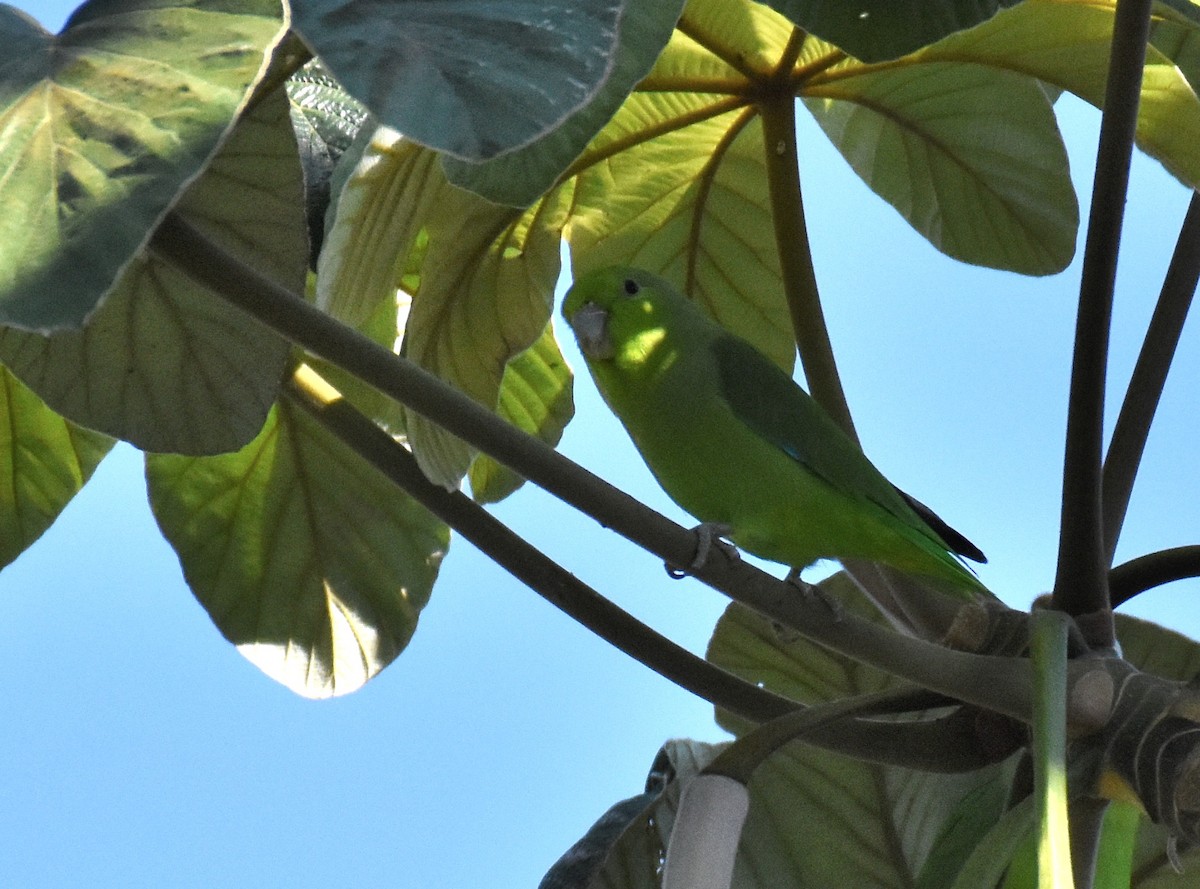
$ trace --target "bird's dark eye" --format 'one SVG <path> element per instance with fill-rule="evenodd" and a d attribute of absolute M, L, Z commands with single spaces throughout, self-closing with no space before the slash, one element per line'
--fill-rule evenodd
<path fill-rule="evenodd" d="M 641 290 L 639 285 L 634 279 L 626 279 L 624 282 L 624 289 L 627 295 L 632 296 L 637 294 Z"/>

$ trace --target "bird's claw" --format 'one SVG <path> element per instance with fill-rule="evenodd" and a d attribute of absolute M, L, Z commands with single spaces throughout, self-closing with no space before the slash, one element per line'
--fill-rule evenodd
<path fill-rule="evenodd" d="M 820 601 L 832 614 L 835 622 L 840 622 L 845 614 L 845 609 L 843 603 L 818 585 L 810 584 L 802 580 L 798 569 L 791 569 L 788 574 L 785 581 L 798 589 L 803 597 L 810 603 L 814 600 Z"/>
<path fill-rule="evenodd" d="M 714 546 L 720 548 L 730 560 L 738 560 L 740 556 L 736 547 L 722 538 L 728 535 L 732 530 L 730 526 L 719 523 L 702 523 L 693 529 L 697 539 L 696 552 L 690 565 L 685 569 L 667 563 L 665 567 L 669 576 L 675 579 L 683 578 L 701 569 L 707 562 Z"/>

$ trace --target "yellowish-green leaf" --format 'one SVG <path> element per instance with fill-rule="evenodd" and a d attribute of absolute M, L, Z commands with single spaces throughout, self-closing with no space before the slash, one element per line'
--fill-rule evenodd
<path fill-rule="evenodd" d="M 195 454 L 218 453 L 238 448 L 255 436 L 277 394 L 290 349 L 288 343 L 208 291 L 150 250 L 131 261 L 107 300 L 82 330 L 66 330 L 45 336 L 9 328 L 0 332 L 0 358 L 58 412 L 81 424 L 127 440 L 146 450 Z M 176 210 L 213 242 L 294 292 L 303 292 L 307 251 L 302 179 L 285 95 L 279 90 L 243 118 L 210 166 L 179 202 Z"/>
<path fill-rule="evenodd" d="M 784 298 L 771 209 L 761 125 L 743 94 L 755 79 L 769 77 L 793 29 L 780 15 L 756 3 L 695 0 L 687 5 L 675 34 L 650 74 L 574 165 L 578 173 L 575 204 L 568 232 L 575 275 L 611 264 L 630 264 L 661 274 L 703 305 L 712 316 L 790 371 L 796 351 Z"/>
<path fill-rule="evenodd" d="M 530 347 L 542 334 L 549 320 L 560 266 L 560 240 L 571 189 L 557 189 L 524 213 L 486 203 L 476 195 L 446 184 L 424 223 L 429 238 L 402 346 L 403 354 L 492 410 L 496 408 L 507 363 Z M 475 455 L 470 447 L 416 413 L 406 412 L 405 426 L 414 455 L 429 479 L 446 487 L 457 487 Z"/>
<path fill-rule="evenodd" d="M 4 368 L 0 368 L 0 489 L 0 566 L 7 565 L 39 537 L 89 478 L 113 443 L 107 436 L 76 426 L 50 410 L 36 395 Z"/>
<path fill-rule="evenodd" d="M 784 300 L 767 172 L 777 150 L 764 145 L 755 96 L 775 97 L 782 84 L 805 100 L 855 168 L 923 234 L 949 254 L 973 262 L 1041 274 L 1064 268 L 1073 252 L 1079 216 L 1066 158 L 1051 106 L 1035 79 L 1001 65 L 915 55 L 884 65 L 866 66 L 814 37 L 796 44 L 792 23 L 766 7 L 754 3 L 692 0 L 655 68 L 573 166 L 578 187 L 568 231 L 575 273 L 611 264 L 631 264 L 662 274 L 707 308 L 711 315 L 789 369 L 794 355 L 793 335 Z"/>
<path fill-rule="evenodd" d="M 383 128 L 377 131 L 341 191 L 335 216 L 318 271 L 318 304 L 336 316 L 360 328 L 386 304 L 395 304 L 398 287 L 414 295 L 407 316 L 401 318 L 403 354 L 491 409 L 496 409 L 506 363 L 529 348 L 542 334 L 548 322 L 560 261 L 560 239 L 571 189 L 559 189 L 526 211 L 496 205 L 449 183 L 434 153 Z M 460 483 L 475 454 L 465 444 L 416 414 L 406 414 L 403 424 L 421 469 L 435 482 L 452 488 Z"/>
<path fill-rule="evenodd" d="M 574 412 L 572 374 L 558 348 L 552 325 L 548 326 L 535 344 L 509 362 L 502 378 L 497 413 L 501 418 L 554 447 Z M 523 478 L 485 454 L 480 454 L 471 465 L 469 479 L 474 498 L 482 503 L 496 502 L 506 497 L 523 484 Z"/>
<path fill-rule="evenodd" d="M 434 153 L 382 126 L 375 130 L 337 198 L 336 213 L 320 258 L 317 281 L 317 305 L 343 322 L 360 329 L 376 312 L 380 303 L 394 303 L 411 250 L 432 205 L 438 201 L 444 186 Z"/>
<path fill-rule="evenodd" d="M 26 14 L 0 5 L 0 44 L 5 48 L 0 73 L 5 88 L 0 96 L 0 206 L 0 322 L 41 330 L 79 326 L 106 292 L 186 183 L 205 166 L 264 66 L 266 53 L 285 31 L 278 0 L 183 0 L 168 4 L 151 0 L 91 0 L 76 10 L 61 35 L 51 35 Z"/>
<path fill-rule="evenodd" d="M 1003 11 L 985 25 L 952 36 L 913 55 L 915 61 L 941 61 L 987 65 L 1024 74 L 1069 91 L 1100 108 L 1103 101 L 1116 0 L 1081 3 L 1070 0 L 1026 0 L 1012 9 Z M 1155 17 L 1142 85 L 1137 132 L 1138 145 L 1191 187 L 1200 184 L 1200 154 L 1194 148 L 1200 141 L 1200 101 L 1184 70 L 1176 66 L 1176 60 L 1195 76 L 1197 60 L 1197 25 L 1185 18 L 1159 12 Z"/>
<path fill-rule="evenodd" d="M 805 104 L 847 161 L 872 189 L 891 204 L 938 249 L 965 262 L 1039 275 L 1061 272 L 1073 257 L 1079 210 L 1069 175 L 1068 160 L 1049 100 L 1037 82 L 1018 74 L 978 65 L 926 62 L 868 69 L 856 63 L 839 64 L 804 87 Z M 829 47 L 821 55 L 836 53 Z"/>
<path fill-rule="evenodd" d="M 337 389 L 358 410 L 372 419 L 389 433 L 400 436 L 404 435 L 402 409 L 398 403 L 368 384 L 337 366 L 318 357 L 310 355 L 305 360 Z M 379 300 L 372 315 L 357 327 L 359 331 L 380 345 L 392 350 L 396 348 L 398 326 L 402 328 L 412 299 L 404 291 L 394 290 L 391 299 Z"/>
<path fill-rule="evenodd" d="M 734 93 L 748 81 L 761 81 L 775 74 L 794 33 L 793 23 L 767 6 L 752 2 L 723 2 L 719 0 L 690 0 L 678 24 L 676 34 L 667 50 L 656 64 L 649 82 L 643 85 L 643 89 L 654 89 L 670 83 L 671 78 L 701 79 L 691 87 L 699 92 Z"/>
<path fill-rule="evenodd" d="M 420 609 L 425 605 L 448 543 L 448 530 L 297 404 L 285 399 L 273 410 L 259 435 L 240 452 L 212 457 L 147 456 L 147 474 L 151 504 L 162 531 L 179 556 L 188 584 L 224 636 L 266 674 L 308 698 L 344 694 L 357 689 L 400 654 L 414 631 Z"/>

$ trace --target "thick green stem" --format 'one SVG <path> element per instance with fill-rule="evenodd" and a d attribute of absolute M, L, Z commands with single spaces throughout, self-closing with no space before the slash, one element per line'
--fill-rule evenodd
<path fill-rule="evenodd" d="M 1148 435 L 1200 277 L 1200 195 L 1193 193 L 1170 264 L 1116 423 L 1103 468 L 1103 514 L 1105 545 L 1109 565 L 1113 558 Z"/>
<path fill-rule="evenodd" d="M 790 89 L 781 87 L 759 103 L 763 126 L 767 168 L 776 241 L 785 291 L 802 366 L 811 395 L 848 434 L 857 441 L 852 418 L 839 375 L 821 304 L 807 232 L 799 174 L 796 138 L 795 98 Z"/>
<path fill-rule="evenodd" d="M 1108 561 L 1102 524 L 1102 481 L 1103 413 L 1113 295 L 1118 252 L 1140 94 L 1140 85 L 1145 55 L 1151 0 L 1119 0 L 1117 7 L 1080 290 L 1067 425 L 1060 544 L 1053 598 L 1056 607 L 1073 615 L 1098 613 L 1109 607 L 1107 573 Z M 1100 646 L 1112 643 L 1111 621 L 1106 638 L 1095 639 Z"/>

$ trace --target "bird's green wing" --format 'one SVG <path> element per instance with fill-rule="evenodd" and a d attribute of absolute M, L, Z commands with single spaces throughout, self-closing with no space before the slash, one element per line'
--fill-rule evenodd
<path fill-rule="evenodd" d="M 721 396 L 735 416 L 750 429 L 831 486 L 850 497 L 872 502 L 903 523 L 926 534 L 936 541 L 939 536 L 911 505 L 908 498 L 886 480 L 862 453 L 858 447 L 808 394 L 798 387 L 790 377 L 746 342 L 725 334 L 714 339 L 711 346 L 719 375 Z M 965 555 L 983 554 L 956 532 L 951 533 L 965 544 Z M 939 541 L 949 548 L 960 541 L 943 540 Z"/>

